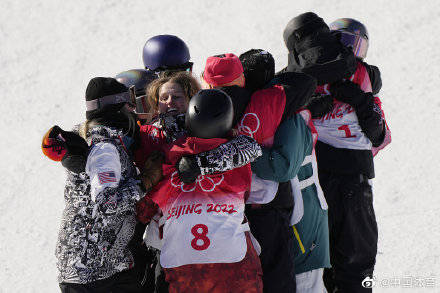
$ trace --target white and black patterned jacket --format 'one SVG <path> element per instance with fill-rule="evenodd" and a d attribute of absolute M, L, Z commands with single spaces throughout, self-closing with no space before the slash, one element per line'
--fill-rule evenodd
<path fill-rule="evenodd" d="M 56 250 L 57 266 L 59 271 L 58 282 L 83 284 L 107 278 L 117 273 L 130 268 L 133 264 L 133 258 L 128 248 L 128 244 L 133 235 L 136 222 L 135 217 L 135 204 L 143 195 L 135 179 L 136 171 L 131 159 L 120 140 L 122 133 L 104 126 L 95 126 L 88 133 L 88 141 L 91 145 L 86 171 L 78 174 L 67 171 L 67 180 L 64 193 L 66 206 L 63 212 Z M 104 166 L 109 158 L 113 158 L 115 165 L 120 166 L 119 170 L 99 171 L 102 166 L 96 158 L 96 152 L 105 157 Z M 92 200 L 91 189 L 97 191 Z M 101 184 L 100 188 L 96 188 L 95 184 Z M 93 164 L 98 164 L 98 168 L 94 168 Z M 104 150 L 95 150 L 100 147 Z"/>

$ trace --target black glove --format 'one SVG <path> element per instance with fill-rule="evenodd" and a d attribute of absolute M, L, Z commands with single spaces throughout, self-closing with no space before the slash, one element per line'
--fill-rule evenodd
<path fill-rule="evenodd" d="M 63 140 L 65 148 L 67 149 L 67 153 L 66 153 L 61 161 L 62 165 L 67 169 L 72 172 L 77 173 L 84 172 L 87 160 L 88 152 L 88 145 L 86 141 L 80 136 L 77 133 L 63 130 L 58 126 L 54 126 L 51 131 L 51 135 L 56 136 L 60 135 Z"/>
<path fill-rule="evenodd" d="M 175 111 L 159 114 L 159 121 L 162 128 L 166 137 L 168 143 L 173 142 L 184 134 L 185 134 L 185 114 L 179 113 Z"/>
<path fill-rule="evenodd" d="M 193 183 L 201 173 L 200 167 L 199 167 L 195 156 L 184 156 L 176 163 L 176 168 L 178 172 L 179 177 L 183 183 Z"/>
<path fill-rule="evenodd" d="M 368 93 L 363 92 L 358 85 L 348 81 L 332 84 L 330 90 L 332 94 L 335 98 L 352 106 L 356 112 L 359 124 L 362 130 L 373 144 L 373 146 L 377 146 L 381 144 L 385 136 L 385 130 L 380 108 L 375 103 L 373 94 L 368 92 Z"/>
<path fill-rule="evenodd" d="M 75 155 L 66 154 L 63 158 L 61 162 L 63 166 L 64 167 L 70 171 L 78 174 L 85 171 L 85 167 L 87 162 L 87 156 Z"/>
<path fill-rule="evenodd" d="M 333 97 L 342 102 L 349 104 L 354 107 L 362 103 L 364 99 L 365 94 L 358 85 L 350 81 L 346 80 L 347 81 L 342 81 L 331 84 L 330 91 Z"/>
<path fill-rule="evenodd" d="M 311 113 L 313 119 L 317 119 L 332 111 L 333 109 L 333 98 L 331 95 L 327 95 L 323 96 L 319 95 L 313 98 L 306 107 Z"/>

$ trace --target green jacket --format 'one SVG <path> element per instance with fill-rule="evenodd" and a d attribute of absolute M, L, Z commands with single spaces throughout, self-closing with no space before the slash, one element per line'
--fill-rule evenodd
<path fill-rule="evenodd" d="M 281 123 L 278 128 L 274 138 L 274 142 L 272 148 L 262 148 L 263 152 L 263 155 L 251 164 L 252 170 L 257 176 L 263 179 L 278 182 L 284 182 L 288 181 L 296 176 L 307 153 L 310 152 L 313 146 L 312 136 L 310 130 L 300 115 L 294 115 L 293 117 Z"/>
<path fill-rule="evenodd" d="M 328 218 L 326 204 L 321 191 L 321 199 L 318 193 L 319 185 L 316 167 L 316 158 L 313 151 L 313 137 L 310 129 L 300 114 L 296 114 L 278 127 L 272 148 L 263 148 L 263 155 L 256 161 L 252 163 L 252 170 L 259 178 L 280 182 L 291 181 L 293 193 L 297 195 L 295 205 L 293 220 L 296 216 L 295 225 L 291 225 L 296 239 L 294 250 L 295 273 L 298 274 L 315 269 L 326 267 L 330 267 L 328 229 Z M 298 211 L 303 211 L 302 217 Z"/>

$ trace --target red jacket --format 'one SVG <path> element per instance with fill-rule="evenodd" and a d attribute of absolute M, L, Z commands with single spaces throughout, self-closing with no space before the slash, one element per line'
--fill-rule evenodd
<path fill-rule="evenodd" d="M 135 151 L 134 156 L 135 161 L 137 166 L 142 170 L 144 166 L 146 160 L 151 153 L 153 151 L 157 150 L 162 152 L 166 151 L 169 146 L 167 143 L 165 135 L 161 129 L 153 125 L 142 125 L 140 128 L 140 147 Z"/>
<path fill-rule="evenodd" d="M 208 175 L 204 176 L 200 174 L 195 183 L 187 184 L 180 181 L 175 166 L 177 162 L 182 156 L 187 155 L 195 154 L 215 148 L 228 140 L 216 138 L 212 139 L 204 139 L 192 137 L 185 137 L 176 141 L 171 147 L 166 155 L 165 163 L 163 166 L 163 172 L 164 178 L 154 189 L 151 194 L 153 201 L 158 204 L 163 211 L 167 210 L 167 204 L 174 201 L 176 197 L 186 192 L 190 197 L 199 196 L 206 196 L 206 190 L 209 190 L 209 195 L 214 196 L 217 194 L 236 194 L 248 191 L 251 181 L 251 173 L 249 164 L 245 166 L 220 174 Z M 190 193 L 185 191 L 191 190 Z"/>
<path fill-rule="evenodd" d="M 251 137 L 264 146 L 272 146 L 274 135 L 281 121 L 286 103 L 286 96 L 283 87 L 275 85 L 273 87 L 256 91 L 252 96 L 241 119 L 236 127 L 240 133 Z"/>
<path fill-rule="evenodd" d="M 140 127 L 140 138 L 141 144 L 139 148 L 135 151 L 134 155 L 135 163 L 142 172 L 146 160 L 151 153 L 151 152 L 156 150 L 164 152 L 169 148 L 169 144 L 167 144 L 166 138 L 162 130 L 156 126 L 150 125 L 144 125 Z M 158 212 L 158 208 L 157 204 L 153 202 L 147 193 L 137 204 L 136 207 L 136 216 L 139 221 L 145 224 L 149 223 L 153 216 Z"/>

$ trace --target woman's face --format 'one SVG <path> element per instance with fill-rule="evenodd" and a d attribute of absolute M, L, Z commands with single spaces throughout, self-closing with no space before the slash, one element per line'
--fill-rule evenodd
<path fill-rule="evenodd" d="M 177 83 L 167 82 L 161 86 L 159 91 L 158 108 L 159 113 L 165 113 L 169 111 L 176 110 L 180 113 L 185 113 L 188 106 L 188 102 L 184 92 L 181 86 Z"/>

